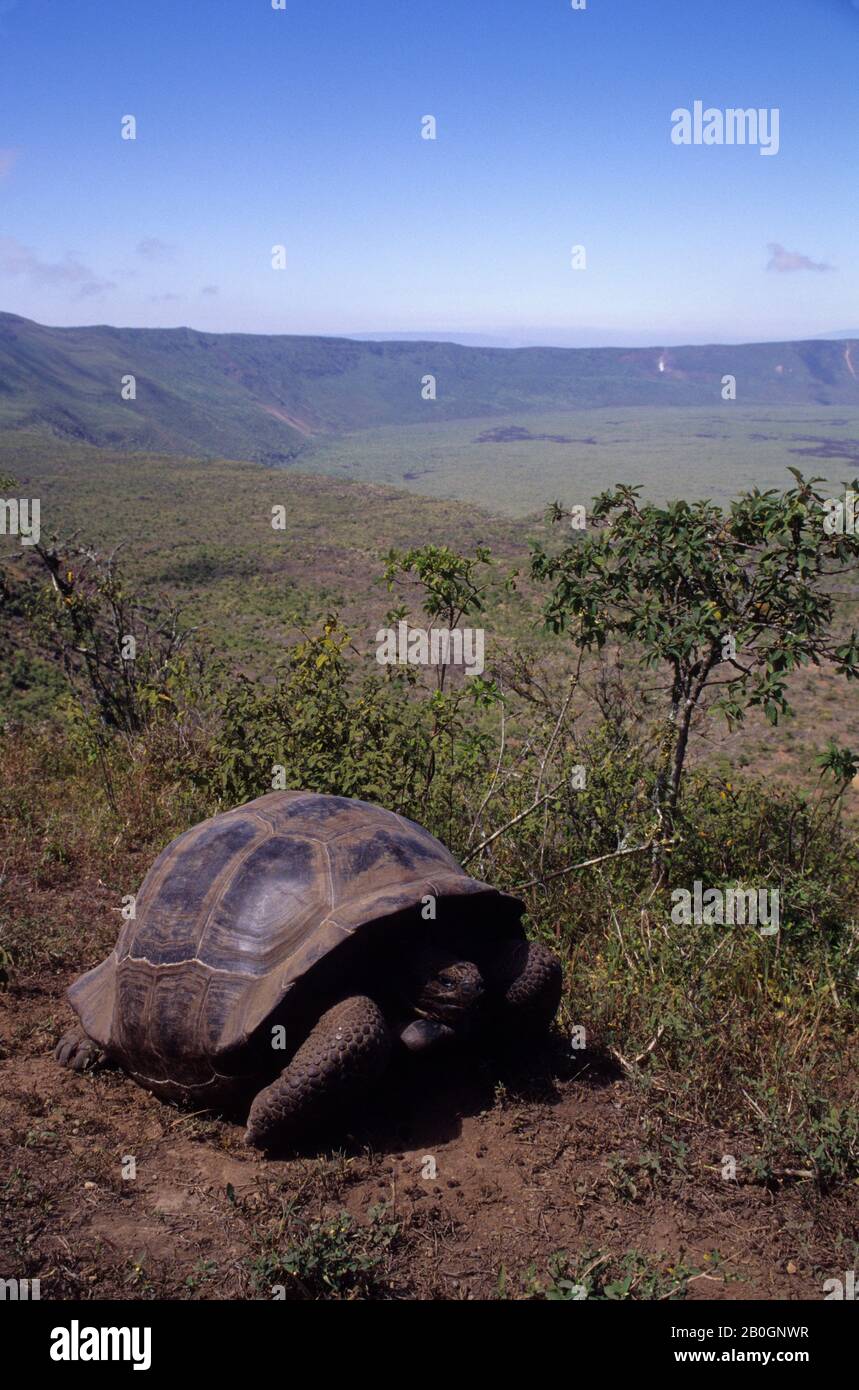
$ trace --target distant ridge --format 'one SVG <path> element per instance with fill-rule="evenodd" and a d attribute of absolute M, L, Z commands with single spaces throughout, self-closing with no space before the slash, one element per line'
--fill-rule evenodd
<path fill-rule="evenodd" d="M 811 340 L 799 342 L 659 348 L 494 348 L 438 342 L 370 341 L 332 337 L 202 333 L 190 328 L 146 329 L 108 327 L 51 328 L 11 314 L 0 314 L 0 428 L 45 431 L 57 436 L 120 449 L 241 458 L 277 464 L 295 458 L 314 436 L 375 427 L 537 411 L 632 406 L 720 406 L 723 375 L 736 376 L 738 401 L 745 405 L 777 406 L 808 405 L 859 406 L 859 340 Z M 134 377 L 135 399 L 122 400 L 122 385 Z M 435 377 L 436 400 L 422 397 L 428 377 Z"/>

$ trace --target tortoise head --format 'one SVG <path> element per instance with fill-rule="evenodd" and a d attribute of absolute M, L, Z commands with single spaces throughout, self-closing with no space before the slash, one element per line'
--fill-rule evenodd
<path fill-rule="evenodd" d="M 480 971 L 474 962 L 428 952 L 420 961 L 415 975 L 411 1003 L 418 1016 L 446 1026 L 456 1032 L 466 1031 L 478 1009 L 484 994 L 484 982 Z"/>

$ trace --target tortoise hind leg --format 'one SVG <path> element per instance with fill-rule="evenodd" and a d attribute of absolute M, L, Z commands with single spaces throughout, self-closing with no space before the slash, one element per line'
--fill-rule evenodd
<path fill-rule="evenodd" d="M 278 1079 L 259 1093 L 253 1101 L 248 1118 L 246 1143 L 261 1148 L 279 1147 L 301 1139 L 309 1131 L 329 1121 L 360 1098 L 382 1075 L 390 1055 L 391 1037 L 383 1014 L 373 1000 L 365 996 L 354 996 L 346 999 L 325 1012 Z"/>
<path fill-rule="evenodd" d="M 82 1026 L 78 1024 L 62 1036 L 55 1049 L 54 1056 L 60 1064 L 77 1072 L 92 1070 L 103 1061 L 105 1055 L 103 1049 L 87 1035 Z"/>

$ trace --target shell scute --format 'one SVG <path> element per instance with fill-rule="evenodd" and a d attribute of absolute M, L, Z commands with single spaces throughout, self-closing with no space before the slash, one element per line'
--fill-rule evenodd
<path fill-rule="evenodd" d="M 418 833 L 408 821 L 391 827 L 359 825 L 328 843 L 335 903 L 361 897 L 373 890 L 381 890 L 425 875 L 436 863 L 441 870 L 462 872 L 456 862 L 436 841 L 438 854 L 429 853 L 426 832 Z"/>
<path fill-rule="evenodd" d="M 263 975 L 289 958 L 331 905 L 327 858 L 323 846 L 300 835 L 275 834 L 254 848 L 242 861 L 209 915 L 202 932 L 197 954 L 201 962 L 216 970 L 228 970 L 247 975 Z"/>
<path fill-rule="evenodd" d="M 143 883 L 135 904 L 136 920 L 131 931 L 124 933 L 119 949 L 119 959 L 128 956 L 147 960 L 158 967 L 195 959 L 202 926 L 245 855 L 271 833 L 253 817 L 226 817 L 204 823 L 175 842 L 156 861 Z"/>

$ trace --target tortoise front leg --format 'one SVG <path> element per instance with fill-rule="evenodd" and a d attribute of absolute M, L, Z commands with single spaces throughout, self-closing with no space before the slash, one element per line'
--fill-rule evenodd
<path fill-rule="evenodd" d="M 59 1063 L 77 1072 L 92 1070 L 104 1060 L 104 1050 L 86 1034 L 82 1026 L 78 1024 L 63 1035 L 55 1049 L 54 1056 Z"/>
<path fill-rule="evenodd" d="M 559 1006 L 563 982 L 563 972 L 559 959 L 541 942 L 521 940 L 511 942 L 502 948 L 487 972 L 498 1024 L 506 1030 L 522 1029 L 528 1032 L 541 1032 L 549 1029 Z"/>
<path fill-rule="evenodd" d="M 373 1000 L 365 996 L 354 996 L 346 999 L 325 1012 L 278 1079 L 259 1093 L 254 1100 L 248 1117 L 246 1143 L 261 1148 L 278 1147 L 302 1138 L 307 1132 L 329 1121 L 360 1098 L 382 1076 L 390 1055 L 391 1037 L 383 1014 Z"/>

